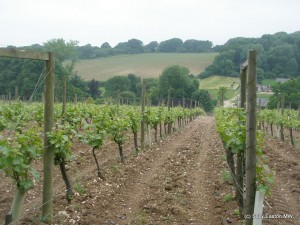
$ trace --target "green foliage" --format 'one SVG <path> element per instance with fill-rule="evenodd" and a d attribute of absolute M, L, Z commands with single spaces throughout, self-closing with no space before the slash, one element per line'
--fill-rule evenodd
<path fill-rule="evenodd" d="M 287 109 L 284 110 L 284 114 L 283 115 L 277 110 L 273 110 L 265 109 L 260 111 L 259 112 L 257 118 L 259 123 L 261 123 L 265 122 L 269 124 L 280 125 L 282 125 L 287 128 L 290 128 L 299 130 L 300 128 L 299 112 L 295 110 Z"/>
<path fill-rule="evenodd" d="M 55 164 L 58 165 L 63 161 L 61 160 L 70 160 L 72 155 L 72 153 L 70 149 L 72 145 L 73 137 L 78 133 L 69 125 L 57 125 L 57 127 L 47 134 L 51 144 L 54 145 L 55 153 Z"/>
<path fill-rule="evenodd" d="M 214 110 L 216 120 L 217 130 L 226 148 L 231 150 L 234 153 L 240 152 L 244 154 L 246 147 L 246 126 L 245 128 L 246 114 L 243 109 L 235 108 L 218 108 Z M 274 180 L 274 174 L 267 165 L 267 160 L 262 151 L 263 137 L 263 133 L 256 131 L 256 154 L 257 158 L 256 169 L 256 175 L 257 189 L 266 192 L 268 195 L 270 192 L 270 187 Z M 258 120 L 263 116 L 259 115 Z"/>
<path fill-rule="evenodd" d="M 95 80 L 96 79 L 93 79 L 89 82 L 88 83 L 89 92 L 92 98 L 95 99 L 99 98 L 101 94 L 101 92 L 99 88 L 100 88 L 100 82 Z"/>
<path fill-rule="evenodd" d="M 18 86 L 18 95 L 24 98 L 29 99 L 35 88 L 37 83 L 40 78 L 41 74 L 45 75 L 45 63 L 41 61 L 35 60 L 13 59 L 0 58 L 0 95 L 8 95 L 10 91 L 13 95 L 16 86 Z M 56 95 L 61 96 L 62 77 L 68 76 L 69 80 L 67 87 L 69 96 L 74 96 L 76 93 L 78 96 L 85 96 L 87 89 L 85 82 L 73 71 L 73 64 L 62 62 L 66 60 L 75 60 L 77 57 L 77 53 L 75 47 L 77 43 L 74 41 L 66 42 L 62 39 L 54 39 L 47 42 L 40 50 L 44 51 L 49 50 L 55 52 L 56 58 L 56 64 L 55 68 L 56 77 L 55 81 Z M 41 99 L 43 88 L 39 88 L 36 92 L 36 95 L 40 101 Z M 35 48 L 27 47 L 28 50 L 36 50 Z"/>
<path fill-rule="evenodd" d="M 238 209 L 236 209 L 233 211 L 233 215 L 239 216 L 240 214 L 240 210 Z"/>
<path fill-rule="evenodd" d="M 11 92 L 13 98 L 15 91 L 15 87 L 18 86 L 18 92 L 19 96 L 26 97 L 24 98 L 29 99 L 33 91 L 41 73 L 44 67 L 44 62 L 31 60 L 19 59 L 0 58 L 0 95 L 7 95 Z M 43 90 L 41 88 L 37 93 L 38 96 L 41 96 Z"/>
<path fill-rule="evenodd" d="M 232 194 L 225 194 L 223 198 L 225 202 L 227 202 L 232 201 L 234 197 L 233 196 Z"/>
<path fill-rule="evenodd" d="M 33 188 L 34 184 L 33 179 L 39 180 L 39 174 L 34 168 L 31 164 L 32 161 L 39 158 L 41 156 L 42 148 L 42 142 L 40 137 L 40 133 L 34 128 L 25 131 L 21 134 L 16 133 L 14 138 L 9 138 L 5 140 L 0 140 L 0 170 L 4 171 L 7 176 L 12 178 L 16 183 L 18 189 L 26 191 Z"/>
<path fill-rule="evenodd" d="M 0 132 L 4 130 L 7 126 L 7 122 L 5 118 L 3 117 L 5 116 L 0 116 Z"/>
<path fill-rule="evenodd" d="M 116 112 L 113 116 L 112 120 L 110 122 L 110 126 L 108 131 L 112 138 L 115 142 L 121 145 L 123 145 L 127 139 L 127 133 L 126 133 L 130 128 L 132 124 L 128 116 L 122 112 Z"/>
<path fill-rule="evenodd" d="M 120 94 L 121 92 L 130 90 L 130 82 L 126 76 L 114 76 L 106 81 L 104 85 L 105 85 L 105 94 L 106 96 L 117 97 L 119 91 Z"/>
<path fill-rule="evenodd" d="M 200 103 L 206 112 L 208 112 L 212 111 L 214 107 L 214 103 L 208 91 L 206 90 L 199 89 L 195 91 L 192 96 L 193 99 L 200 102 Z"/>
<path fill-rule="evenodd" d="M 146 214 L 144 213 L 140 213 L 137 215 L 136 216 L 133 222 L 135 225 L 144 225 L 148 224 L 148 219 Z"/>
<path fill-rule="evenodd" d="M 222 178 L 223 182 L 233 183 L 231 182 L 233 182 L 233 178 L 230 172 L 226 170 L 222 171 Z"/>
<path fill-rule="evenodd" d="M 97 109 L 93 108 L 95 109 L 92 109 L 90 115 L 87 115 L 87 117 L 91 117 L 92 121 L 91 123 L 87 124 L 84 125 L 84 128 L 85 132 L 81 135 L 79 135 L 79 140 L 89 145 L 93 148 L 98 149 L 103 145 L 104 141 L 105 138 L 107 134 L 107 130 L 109 129 L 110 123 L 109 125 L 110 120 L 109 116 L 108 111 L 103 108 L 101 112 L 97 112 Z"/>
<path fill-rule="evenodd" d="M 84 186 L 81 182 L 77 181 L 78 182 L 75 182 L 74 186 L 74 190 L 78 193 L 82 195 L 85 194 L 86 194 L 87 191 L 86 190 Z"/>
<path fill-rule="evenodd" d="M 45 43 L 44 42 L 44 46 L 47 51 L 54 52 L 55 56 L 55 59 L 62 63 L 63 61 L 68 60 L 73 60 L 77 58 L 76 46 L 78 45 L 78 41 L 75 41 L 71 40 L 68 42 L 67 43 L 64 39 L 60 38 L 61 39 L 54 39 L 50 40 Z"/>
<path fill-rule="evenodd" d="M 133 133 L 137 133 L 140 128 L 142 116 L 141 113 L 138 108 L 129 107 L 126 111 L 127 116 L 129 117 L 129 121 L 131 129 Z"/>
<path fill-rule="evenodd" d="M 159 43 L 156 41 L 152 41 L 145 46 L 142 41 L 137 39 L 131 39 L 126 42 L 119 42 L 116 46 L 112 48 L 109 43 L 106 42 L 102 44 L 100 48 L 89 44 L 82 46 L 76 48 L 80 59 L 92 59 L 101 57 L 105 57 L 123 54 L 135 54 L 140 53 L 147 52 L 154 53 L 152 52 L 169 53 L 174 53 L 178 52 L 185 53 L 194 53 L 213 52 L 213 45 L 211 41 L 194 40 L 194 39 L 187 40 L 184 42 L 178 38 L 171 38 L 173 39 L 166 40 Z"/>
<path fill-rule="evenodd" d="M 141 92 L 141 78 L 133 74 L 129 74 L 126 76 L 115 76 L 109 79 L 104 83 L 105 89 L 105 96 L 116 97 L 117 97 L 118 93 L 120 93 L 120 97 L 129 98 L 133 98 L 137 96 L 140 96 Z"/>
<path fill-rule="evenodd" d="M 161 42 L 158 47 L 158 51 L 161 52 L 180 52 L 180 50 L 183 44 L 183 41 L 181 39 L 177 38 L 174 38 L 164 41 Z"/>
<path fill-rule="evenodd" d="M 153 41 L 149 43 L 150 44 L 145 45 L 145 51 L 148 52 L 152 52 L 152 53 L 157 51 L 159 45 L 157 41 Z"/>
<path fill-rule="evenodd" d="M 192 39 L 188 39 L 190 40 L 186 40 L 183 44 L 183 47 L 181 48 L 181 52 L 201 53 L 202 52 L 211 52 L 212 50 L 212 45 L 213 45 L 211 41 L 201 41 Z"/>
<path fill-rule="evenodd" d="M 118 173 L 121 169 L 119 165 L 115 164 L 114 163 L 111 167 L 111 169 L 114 173 Z"/>
<path fill-rule="evenodd" d="M 290 106 L 290 104 L 293 109 L 298 109 L 298 108 L 300 104 L 300 91 L 299 93 L 300 87 L 300 78 L 295 78 L 297 79 L 292 79 L 287 81 L 283 83 L 278 83 L 274 85 L 272 85 L 272 89 L 274 93 L 275 94 L 270 97 L 270 100 L 267 107 L 272 109 L 276 108 L 278 104 L 281 100 L 282 95 L 284 95 L 285 99 L 285 106 L 283 107 L 288 107 Z"/>
<path fill-rule="evenodd" d="M 192 96 L 192 93 L 199 89 L 199 83 L 197 79 L 192 75 L 189 74 L 189 70 L 185 67 L 175 65 L 169 67 L 164 70 L 162 74 L 159 78 L 159 92 L 161 97 L 165 97 L 165 99 L 168 95 L 168 91 L 170 90 L 171 92 L 171 96 L 174 97 L 188 97 Z"/>
<path fill-rule="evenodd" d="M 258 82 L 265 78 L 284 77 L 294 77 L 300 75 L 300 68 L 299 64 L 300 60 L 300 55 L 298 54 L 300 50 L 300 31 L 289 34 L 282 32 L 276 33 L 272 35 L 264 35 L 259 38 L 234 38 L 229 40 L 225 45 L 220 48 L 220 54 L 215 59 L 212 65 L 206 68 L 204 72 L 199 75 L 202 77 L 206 77 L 217 74 L 228 76 L 238 76 L 240 68 L 239 67 L 241 62 L 244 62 L 247 58 L 247 52 L 252 49 L 256 49 L 258 53 L 257 66 L 258 66 L 257 70 Z"/>

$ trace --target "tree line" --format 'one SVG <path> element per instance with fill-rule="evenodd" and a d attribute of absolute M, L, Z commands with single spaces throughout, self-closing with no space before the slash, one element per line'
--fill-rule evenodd
<path fill-rule="evenodd" d="M 126 54 L 152 53 L 201 53 L 214 52 L 213 43 L 207 40 L 199 40 L 191 39 L 184 41 L 179 38 L 173 38 L 161 42 L 153 41 L 145 45 L 141 40 L 135 39 L 134 38 L 124 42 L 119 42 L 116 46 L 112 47 L 108 42 L 104 42 L 104 43 L 98 46 L 92 46 L 91 44 L 87 44 L 83 46 L 78 46 L 78 42 L 76 42 L 75 49 L 77 52 L 78 59 L 90 59 Z M 20 47 L 23 49 L 31 49 L 40 51 L 44 51 L 47 49 L 44 45 L 34 44 L 30 46 Z M 14 45 L 10 47 L 15 47 Z"/>
<path fill-rule="evenodd" d="M 213 64 L 209 66 L 200 74 L 199 78 L 205 78 L 215 74 L 235 77 L 239 76 L 240 67 L 238 66 L 246 60 L 248 50 L 253 49 L 257 50 L 258 54 L 257 75 L 258 82 L 266 78 L 274 78 L 278 77 L 289 78 L 300 76 L 300 31 L 289 34 L 285 32 L 279 32 L 272 35 L 267 33 L 259 38 L 247 38 L 241 37 L 230 39 L 228 42 L 221 46 L 216 46 L 214 49 L 220 53 L 214 60 Z"/>
<path fill-rule="evenodd" d="M 77 98 L 90 97 L 97 102 L 101 103 L 113 98 L 138 99 L 141 97 L 141 91 L 142 83 L 141 78 L 133 74 L 129 74 L 126 76 L 115 76 L 104 82 L 96 81 L 98 80 L 84 81 L 74 70 L 74 65 L 79 56 L 76 50 L 78 42 L 74 41 L 67 42 L 62 39 L 53 39 L 43 44 L 44 50 L 54 52 L 55 56 L 55 95 L 56 101 L 62 101 L 63 93 L 67 93 L 68 97 L 72 99 L 77 95 Z M 152 78 L 146 79 L 148 98 L 150 101 L 157 102 L 163 99 L 167 99 L 169 93 L 172 98 L 183 99 L 181 98 L 193 99 L 201 103 L 206 111 L 211 111 L 215 105 L 207 91 L 199 90 L 199 82 L 194 75 L 191 74 L 188 68 L 174 65 L 164 70 L 159 78 Z M 46 75 L 44 71 L 45 62 L 30 60 L 14 59 L 0 58 L 0 95 L 9 95 L 9 92 L 13 97 L 15 87 L 18 87 L 18 94 L 27 100 L 30 98 L 40 81 L 42 81 Z M 41 99 L 44 88 L 40 86 L 34 94 Z"/>
<path fill-rule="evenodd" d="M 111 47 L 111 45 L 107 42 L 103 43 L 100 47 L 94 46 L 90 44 L 83 46 L 78 47 L 77 50 L 79 54 L 79 59 L 90 59 L 109 56 L 125 54 L 153 53 L 157 52 L 160 53 L 199 53 L 210 52 L 214 51 L 212 42 L 207 40 L 206 41 L 190 39 L 190 40 L 183 41 L 179 38 L 171 38 L 173 39 L 166 40 L 159 43 L 157 41 L 153 41 L 145 45 L 141 40 L 135 39 L 131 39 L 126 42 L 122 42 L 118 43 L 115 47 Z"/>
<path fill-rule="evenodd" d="M 298 78 L 291 79 L 283 83 L 277 83 L 271 86 L 274 93 L 269 99 L 268 106 L 269 109 L 275 109 L 281 107 L 286 108 L 299 109 L 300 107 L 300 77 L 296 77 Z"/>
<path fill-rule="evenodd" d="M 211 111 L 214 107 L 216 103 L 212 99 L 207 90 L 199 89 L 199 80 L 195 76 L 191 74 L 188 68 L 176 65 L 168 67 L 162 71 L 162 74 L 157 78 L 145 78 L 147 97 L 149 101 L 159 103 L 162 99 L 166 100 L 169 93 L 172 99 L 192 99 L 200 103 L 205 111 Z M 129 74 L 126 76 L 115 76 L 111 78 L 104 82 L 98 82 L 99 87 L 104 87 L 104 92 L 94 96 L 101 99 L 116 98 L 122 98 L 129 99 L 140 98 L 141 96 L 142 81 L 141 78 L 133 74 Z M 95 91 L 99 90 L 99 88 L 96 88 Z"/>

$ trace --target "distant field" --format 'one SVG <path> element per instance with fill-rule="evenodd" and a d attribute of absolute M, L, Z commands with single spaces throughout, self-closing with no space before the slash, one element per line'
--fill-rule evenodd
<path fill-rule="evenodd" d="M 257 98 L 265 99 L 269 99 L 273 94 L 274 93 L 257 93 Z"/>
<path fill-rule="evenodd" d="M 200 80 L 200 88 L 211 89 L 217 89 L 220 87 L 226 87 L 229 89 L 237 89 L 239 86 L 239 78 L 227 77 L 223 76 L 219 76 L 215 75 L 202 80 Z"/>
<path fill-rule="evenodd" d="M 276 84 L 276 79 L 264 79 L 264 81 L 263 79 L 261 83 L 264 85 L 272 85 Z"/>
<path fill-rule="evenodd" d="M 184 66 L 188 68 L 192 74 L 196 75 L 203 71 L 206 67 L 212 63 L 215 57 L 219 53 L 146 53 L 144 54 L 124 55 L 102 58 L 87 60 L 81 60 L 75 65 L 75 69 L 81 77 L 85 80 L 89 80 L 94 79 L 102 81 L 106 80 L 114 76 L 119 75 L 127 75 L 130 73 L 136 74 L 135 75 L 147 78 L 152 77 L 158 77 L 162 72 L 165 68 L 171 65 L 177 65 Z"/>
<path fill-rule="evenodd" d="M 239 93 L 239 78 L 226 77 L 222 76 L 212 76 L 205 79 L 201 80 L 200 81 L 200 88 L 208 90 L 208 91 L 212 97 L 213 98 L 218 98 L 218 94 L 219 90 L 217 90 L 221 87 L 227 87 L 228 90 L 226 91 L 225 95 L 225 99 L 231 99 Z"/>

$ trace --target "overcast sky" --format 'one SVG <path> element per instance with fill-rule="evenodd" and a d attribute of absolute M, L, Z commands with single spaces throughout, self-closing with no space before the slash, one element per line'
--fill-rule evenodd
<path fill-rule="evenodd" d="M 300 30 L 300 0 L 295 0 L 47 0 L 0 0 L 0 48 L 8 45 L 23 46 L 37 43 L 41 44 L 53 38 L 62 38 L 66 40 L 78 40 L 80 45 L 91 44 L 98 47 L 104 42 L 108 42 L 113 46 L 120 42 L 124 42 L 132 38 L 136 38 L 147 44 L 151 41 L 161 41 L 176 37 L 180 38 L 184 41 L 188 39 L 207 40 L 212 41 L 214 45 L 223 44 L 229 39 L 235 37 L 259 37 L 264 34 L 271 34 L 281 31 L 291 33 Z"/>

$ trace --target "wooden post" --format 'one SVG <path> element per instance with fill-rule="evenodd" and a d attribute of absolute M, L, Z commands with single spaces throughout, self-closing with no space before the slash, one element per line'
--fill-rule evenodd
<path fill-rule="evenodd" d="M 284 112 L 285 98 L 285 93 L 281 93 L 281 114 L 282 118 L 284 116 Z M 281 123 L 280 126 L 280 137 L 281 141 L 284 141 L 284 130 L 283 123 Z"/>
<path fill-rule="evenodd" d="M 168 97 L 167 102 L 168 112 L 170 109 L 170 104 L 171 106 L 170 99 L 171 95 L 171 91 L 169 88 L 168 93 Z"/>
<path fill-rule="evenodd" d="M 257 55 L 255 49 L 248 52 L 247 86 L 248 88 L 247 101 L 247 105 L 246 112 L 247 110 L 246 127 L 246 194 L 245 215 L 252 215 L 254 211 L 255 196 L 256 188 L 256 97 L 257 99 L 256 92 L 256 59 Z M 246 219 L 246 225 L 252 225 L 253 220 L 252 216 Z"/>
<path fill-rule="evenodd" d="M 152 146 L 151 145 L 151 129 L 150 125 L 146 125 L 147 135 L 147 137 L 148 147 Z"/>
<path fill-rule="evenodd" d="M 75 94 L 74 101 L 74 102 L 76 105 L 78 100 L 77 99 L 77 94 Z"/>
<path fill-rule="evenodd" d="M 244 171 L 243 167 L 244 163 L 244 154 L 245 154 L 244 150 L 242 151 L 238 151 L 237 154 L 237 159 L 236 178 L 236 197 L 239 207 L 239 211 L 242 218 L 243 218 L 244 214 L 244 197 L 243 193 L 244 181 Z M 240 73 L 240 103 L 239 107 L 244 109 L 245 108 L 246 96 L 246 91 L 247 73 L 246 68 L 243 68 L 241 64 Z"/>
<path fill-rule="evenodd" d="M 168 102 L 167 103 L 168 111 L 170 111 L 171 105 L 172 104 L 172 108 L 173 106 L 173 100 L 172 103 L 171 104 L 171 90 L 170 88 L 168 91 Z M 171 134 L 172 123 L 171 125 L 170 121 L 167 125 L 167 133 L 170 134 Z"/>
<path fill-rule="evenodd" d="M 143 152 L 145 145 L 145 123 L 144 119 L 145 107 L 145 101 L 146 89 L 145 85 L 146 87 L 145 79 L 143 79 L 142 84 L 142 88 L 141 105 L 141 112 L 142 116 L 141 125 L 141 149 Z"/>
<path fill-rule="evenodd" d="M 245 108 L 246 98 L 246 90 L 247 74 L 247 70 L 241 68 L 240 75 L 240 83 L 241 81 L 240 86 L 240 108 Z"/>
<path fill-rule="evenodd" d="M 67 95 L 67 78 L 66 76 L 68 75 L 64 74 L 63 77 L 63 83 L 62 87 L 63 85 L 62 92 L 62 119 L 63 123 L 64 123 L 66 111 L 66 107 Z"/>
<path fill-rule="evenodd" d="M 118 89 L 117 92 L 117 104 L 119 107 L 120 103 L 120 97 L 121 99 L 120 93 L 120 89 Z"/>
<path fill-rule="evenodd" d="M 18 86 L 15 86 L 15 100 L 18 100 L 19 96 L 18 95 Z"/>
<path fill-rule="evenodd" d="M 223 89 L 219 90 L 221 91 L 221 97 L 220 104 L 223 108 L 224 104 L 224 90 Z"/>
<path fill-rule="evenodd" d="M 20 58 L 38 60 L 42 60 L 46 61 L 46 67 L 48 76 L 46 77 L 45 96 L 45 114 L 44 119 L 45 123 L 44 128 L 44 165 L 43 169 L 44 173 L 43 190 L 43 196 L 42 215 L 43 221 L 50 225 L 53 221 L 53 179 L 54 157 L 54 151 L 53 146 L 51 146 L 48 138 L 46 134 L 51 130 L 54 124 L 54 64 L 55 66 L 53 53 L 40 52 L 28 51 L 20 51 L 16 49 L 0 48 L 0 56 L 7 57 L 16 58 Z"/>
<path fill-rule="evenodd" d="M 53 181 L 54 159 L 54 149 L 53 145 L 51 145 L 49 140 L 46 134 L 51 131 L 54 124 L 54 66 L 55 66 L 53 53 L 49 53 L 49 59 L 46 63 L 46 74 L 48 74 L 45 81 L 45 92 L 44 119 L 45 123 L 44 130 L 44 155 L 43 159 L 44 163 L 43 168 L 44 173 L 43 188 L 43 194 L 42 215 L 43 222 L 48 224 L 52 224 L 53 220 Z"/>

